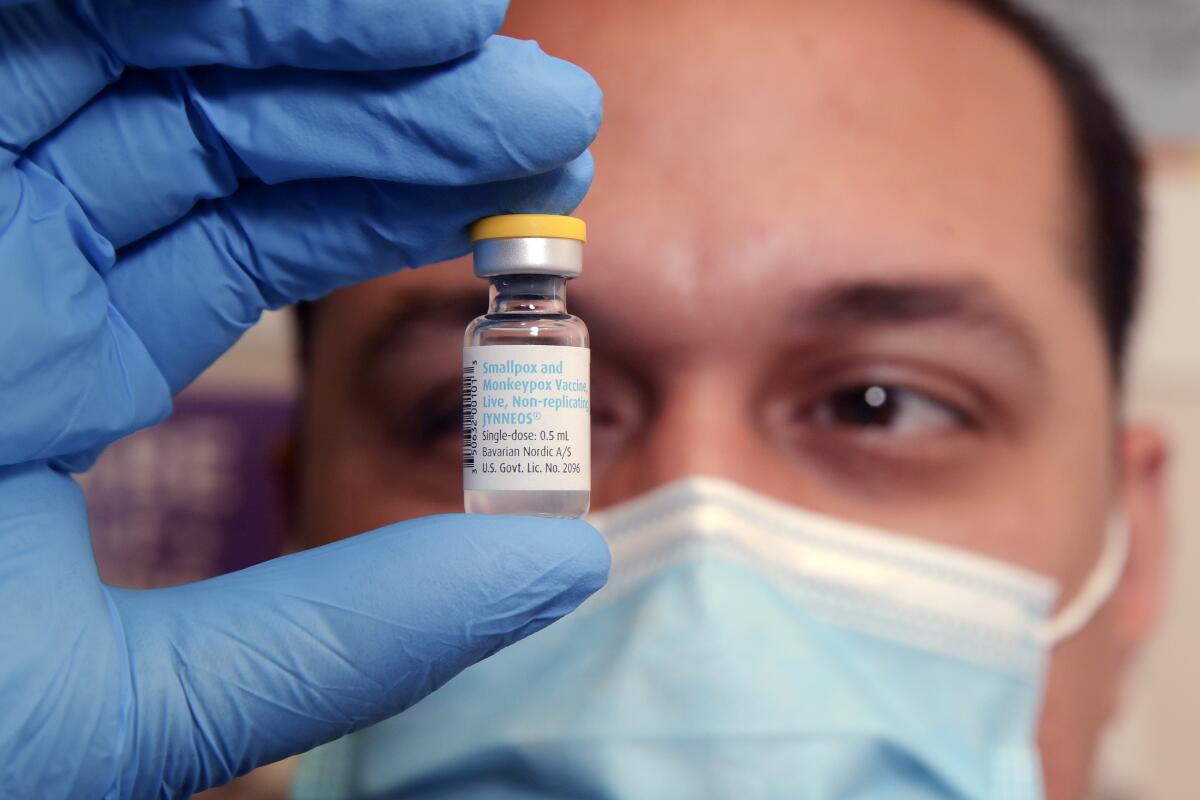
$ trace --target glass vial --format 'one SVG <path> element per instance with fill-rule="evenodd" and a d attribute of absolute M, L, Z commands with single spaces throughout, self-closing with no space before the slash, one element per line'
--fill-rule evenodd
<path fill-rule="evenodd" d="M 584 516 L 590 505 L 590 349 L 586 325 L 566 309 L 566 281 L 581 274 L 585 224 L 578 218 L 554 215 L 503 215 L 482 219 L 472 227 L 475 275 L 490 281 L 488 312 L 472 321 L 465 331 L 463 365 L 463 473 L 465 510 L 470 513 L 519 514 L 571 518 Z"/>

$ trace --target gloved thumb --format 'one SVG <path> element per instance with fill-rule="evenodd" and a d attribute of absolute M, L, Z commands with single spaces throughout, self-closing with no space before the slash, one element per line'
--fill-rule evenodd
<path fill-rule="evenodd" d="M 109 590 L 126 638 L 129 682 L 123 702 L 129 713 L 115 797 L 185 794 L 220 784 L 259 765 L 306 750 L 404 710 L 468 666 L 570 612 L 607 580 L 609 551 L 597 532 L 584 522 L 517 517 L 447 515 L 417 519 L 197 584 L 153 591 Z"/>

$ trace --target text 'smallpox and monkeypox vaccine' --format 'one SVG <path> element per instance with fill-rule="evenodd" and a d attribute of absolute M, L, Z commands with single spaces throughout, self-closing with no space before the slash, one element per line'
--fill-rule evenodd
<path fill-rule="evenodd" d="M 463 373 L 463 469 L 465 510 L 472 513 L 519 514 L 574 518 L 586 514 L 590 501 L 590 354 L 587 328 L 580 319 L 566 312 L 565 281 L 581 275 L 585 222 L 569 216 L 521 214 L 487 217 L 472 227 L 475 275 L 490 280 L 488 312 L 468 325 L 464 338 Z"/>

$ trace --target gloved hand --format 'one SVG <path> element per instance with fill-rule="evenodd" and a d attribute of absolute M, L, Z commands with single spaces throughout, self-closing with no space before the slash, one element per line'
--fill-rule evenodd
<path fill-rule="evenodd" d="M 524 43 L 491 36 L 504 14 L 503 0 L 171 0 L 75 0 L 22 4 L 0 0 L 0 610 L 0 797 L 138 797 L 187 794 L 399 712 L 470 664 L 567 613 L 605 581 L 609 554 L 596 533 L 584 523 L 453 515 L 412 521 L 199 584 L 154 592 L 118 590 L 100 584 L 92 555 L 84 499 L 68 471 L 86 467 L 105 443 L 164 418 L 178 392 L 255 322 L 261 312 L 379 274 L 462 255 L 469 221 L 495 212 L 566 212 L 580 201 L 592 176 L 586 147 L 599 126 L 600 94 L 587 74 Z"/>

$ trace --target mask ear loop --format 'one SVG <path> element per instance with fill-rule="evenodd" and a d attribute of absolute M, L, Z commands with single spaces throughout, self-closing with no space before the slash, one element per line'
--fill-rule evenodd
<path fill-rule="evenodd" d="M 1108 522 L 1100 558 L 1075 597 L 1056 614 L 1040 626 L 1037 637 L 1049 647 L 1059 643 L 1075 635 L 1087 625 L 1103 605 L 1110 599 L 1119 583 L 1127 563 L 1131 536 L 1130 525 L 1123 513 L 1115 513 Z"/>

